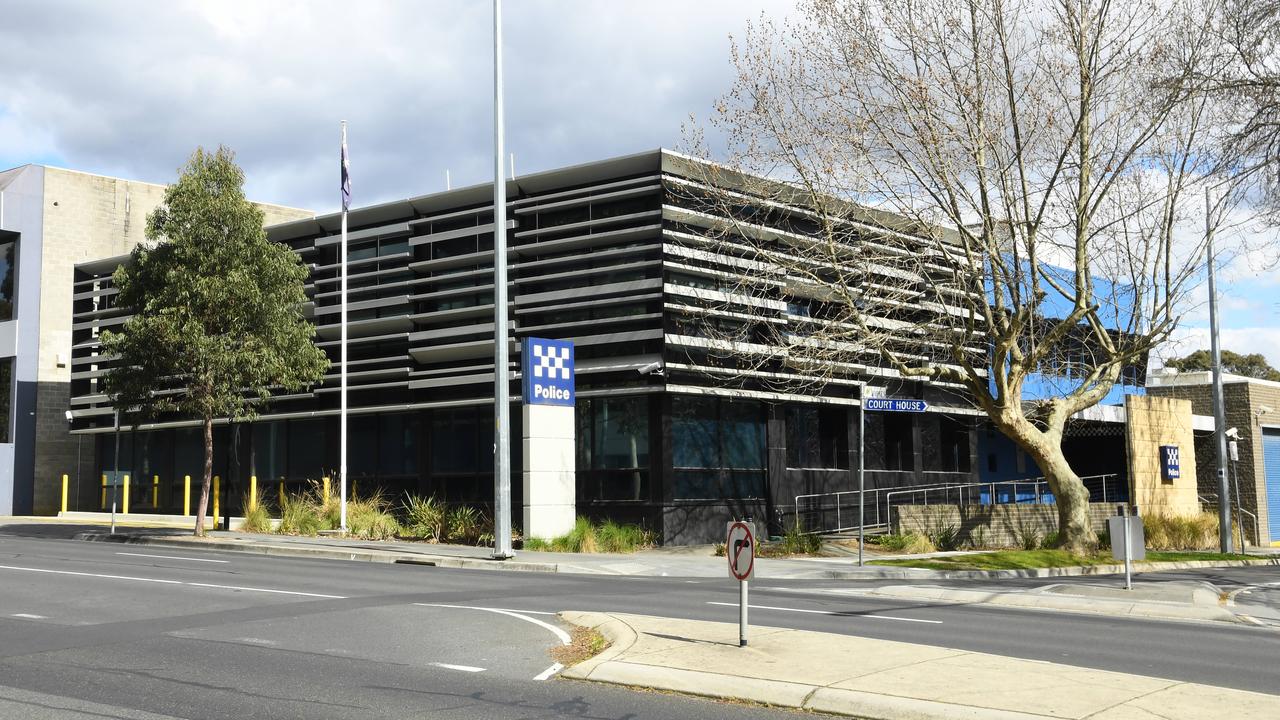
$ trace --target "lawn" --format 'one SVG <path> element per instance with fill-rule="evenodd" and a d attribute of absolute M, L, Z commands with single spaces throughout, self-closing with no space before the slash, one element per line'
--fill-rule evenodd
<path fill-rule="evenodd" d="M 1112 558 L 1109 552 L 1085 556 L 1076 556 L 1061 550 L 1010 550 L 940 557 L 908 559 L 891 559 L 870 561 L 872 565 L 907 567 L 938 570 L 984 570 L 1029 569 L 1116 564 L 1120 562 Z M 1210 561 L 1247 559 L 1252 556 L 1206 552 L 1176 552 L 1148 551 L 1146 562 L 1164 562 L 1206 560 Z"/>

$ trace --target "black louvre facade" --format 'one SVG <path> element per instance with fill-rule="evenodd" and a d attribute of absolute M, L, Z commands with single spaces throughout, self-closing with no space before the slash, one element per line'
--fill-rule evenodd
<path fill-rule="evenodd" d="M 739 261 L 717 254 L 702 232 L 718 221 L 688 201 L 698 193 L 697 162 L 664 150 L 537 174 L 507 182 L 512 398 L 519 399 L 519 339 L 531 336 L 574 340 L 577 365 L 577 496 L 578 514 L 646 524 L 668 543 L 706 542 L 721 536 L 726 518 L 752 516 L 779 531 L 789 520 L 797 495 L 856 489 L 858 387 L 864 380 L 895 396 L 923 398 L 943 411 L 914 416 L 868 415 L 866 458 L 868 487 L 976 481 L 974 415 L 956 388 L 900 379 L 873 356 L 810 393 L 788 390 L 736 367 L 710 323 L 731 322 L 723 279 Z M 407 492 L 480 505 L 492 502 L 493 228 L 491 186 L 478 186 L 360 209 L 349 213 L 349 329 L 350 477 L 360 492 L 378 488 L 395 498 Z M 339 374 L 339 216 L 331 215 L 269 227 L 269 238 L 288 245 L 312 268 L 305 313 L 318 325 L 317 341 L 334 363 L 323 384 L 308 392 L 276 398 L 254 423 L 217 426 L 215 472 L 227 480 L 234 509 L 250 474 L 271 488 L 282 482 L 290 487 L 336 473 Z M 98 333 L 127 319 L 114 305 L 110 276 L 120 257 L 76 266 L 71 401 L 75 431 L 95 435 L 98 468 L 113 467 L 113 409 L 97 383 L 112 361 L 98 355 Z M 195 423 L 175 416 L 122 434 L 120 466 L 145 479 L 160 478 L 156 512 L 179 508 L 183 474 L 198 478 L 202 454 Z M 520 505 L 520 413 L 512 409 L 513 503 Z M 806 311 L 780 299 L 770 322 L 804 324 Z M 777 373 L 804 374 L 780 362 Z"/>

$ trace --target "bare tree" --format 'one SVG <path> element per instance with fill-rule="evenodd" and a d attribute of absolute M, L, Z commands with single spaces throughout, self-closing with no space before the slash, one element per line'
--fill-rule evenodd
<path fill-rule="evenodd" d="M 1238 198 L 1218 175 L 1225 111 L 1194 82 L 1214 47 L 1212 1 L 1112 2 L 1104 0 L 802 0 L 797 17 L 780 23 L 761 18 L 733 48 L 737 82 L 720 104 L 712 126 L 727 140 L 723 165 L 701 165 L 701 179 L 676 188 L 685 198 L 682 220 L 706 247 L 687 251 L 722 258 L 719 278 L 693 313 L 709 328 L 706 350 L 751 377 L 775 383 L 822 385 L 878 374 L 950 388 L 973 403 L 1037 462 L 1057 499 L 1062 546 L 1080 552 L 1097 545 L 1087 512 L 1089 493 L 1062 454 L 1062 438 L 1069 417 L 1103 400 L 1125 367 L 1137 364 L 1175 328 L 1204 256 L 1204 186 L 1216 183 L 1214 221 Z M 1027 384 L 1038 375 L 1056 379 L 1049 395 L 1027 398 Z M 699 154 L 708 151 L 697 132 L 689 142 Z"/>
<path fill-rule="evenodd" d="M 1252 186 L 1260 191 L 1262 202 L 1270 209 L 1269 218 L 1273 223 L 1280 222 L 1280 0 L 1226 0 L 1218 33 L 1224 42 L 1220 60 L 1206 71 L 1205 86 L 1228 101 L 1235 111 L 1229 161 L 1235 164 L 1239 172 L 1251 176 Z"/>

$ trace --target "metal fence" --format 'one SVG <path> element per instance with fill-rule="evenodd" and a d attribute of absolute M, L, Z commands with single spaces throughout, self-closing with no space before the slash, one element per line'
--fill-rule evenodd
<path fill-rule="evenodd" d="M 1045 479 L 1041 477 L 1031 479 L 977 483 L 942 483 L 917 486 L 867 489 L 861 509 L 864 528 L 874 531 L 889 530 L 893 508 L 903 505 L 984 505 L 1018 503 L 1039 504 L 1052 504 L 1056 501 Z M 795 520 L 804 531 L 817 533 L 846 531 L 859 528 L 860 490 L 800 495 L 795 497 Z M 1091 496 L 1105 502 L 1127 500 L 1127 488 L 1119 488 L 1117 473 L 1081 477 Z"/>

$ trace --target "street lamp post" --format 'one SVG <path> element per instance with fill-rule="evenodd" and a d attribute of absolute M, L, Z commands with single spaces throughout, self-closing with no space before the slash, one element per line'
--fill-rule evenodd
<path fill-rule="evenodd" d="M 1217 450 L 1217 469 L 1220 531 L 1219 536 L 1221 553 L 1229 554 L 1233 552 L 1230 504 L 1231 499 L 1227 475 L 1227 445 L 1223 391 L 1218 312 L 1215 278 L 1215 261 L 1213 247 L 1213 228 L 1211 214 L 1212 210 L 1209 187 L 1205 191 L 1207 274 L 1207 280 L 1209 297 L 1213 411 L 1215 420 L 1215 434 Z"/>

